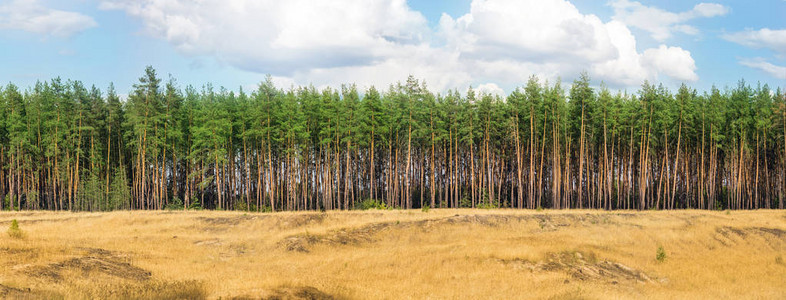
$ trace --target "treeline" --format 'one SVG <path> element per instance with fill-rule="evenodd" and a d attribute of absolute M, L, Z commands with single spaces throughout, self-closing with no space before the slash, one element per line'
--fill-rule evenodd
<path fill-rule="evenodd" d="M 675 92 L 645 82 L 636 94 L 614 93 L 603 86 L 593 90 L 586 75 L 564 87 L 559 81 L 550 84 L 534 77 L 506 98 L 472 91 L 434 95 L 424 83 L 411 77 L 384 90 L 359 90 L 353 85 L 318 90 L 312 86 L 278 89 L 269 78 L 250 93 L 205 85 L 199 89 L 189 86 L 181 89 L 172 77 L 164 83 L 150 66 L 123 102 L 111 84 L 105 92 L 77 81 L 54 79 L 23 91 L 11 83 L 0 90 L 0 183 L 0 209 L 90 210 L 192 208 L 278 211 L 285 210 L 353 209 L 369 202 L 396 208 L 443 207 L 581 208 L 616 209 L 724 209 L 782 208 L 786 186 L 786 98 L 782 91 L 741 81 L 733 88 L 698 93 L 684 84 Z"/>

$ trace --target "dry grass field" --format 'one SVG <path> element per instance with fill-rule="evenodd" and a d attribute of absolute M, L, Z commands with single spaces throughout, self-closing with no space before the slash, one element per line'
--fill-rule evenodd
<path fill-rule="evenodd" d="M 434 210 L 428 211 L 372 211 L 289 213 L 267 214 L 205 211 L 173 212 L 169 211 L 92 213 L 45 212 L 0 212 L 0 298 L 158 298 L 319 299 L 532 298 L 549 299 L 684 298 L 699 299 L 786 298 L 786 211 L 742 211 L 720 212 L 694 211 L 576 211 Z M 19 222 L 22 238 L 5 233 L 14 218 Z M 657 260 L 659 247 L 666 256 Z"/>

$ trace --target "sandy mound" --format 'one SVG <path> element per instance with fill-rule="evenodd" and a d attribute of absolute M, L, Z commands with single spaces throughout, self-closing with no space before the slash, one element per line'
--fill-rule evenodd
<path fill-rule="evenodd" d="M 134 281 L 145 281 L 151 279 L 151 272 L 125 262 L 123 256 L 103 249 L 90 248 L 82 249 L 86 254 L 85 256 L 77 257 L 54 263 L 42 266 L 35 266 L 26 270 L 27 275 L 38 278 L 47 279 L 54 282 L 59 282 L 69 278 L 65 275 L 81 274 L 81 276 L 87 278 L 93 276 L 106 276 Z"/>
<path fill-rule="evenodd" d="M 521 259 L 499 259 L 502 263 L 523 269 L 527 269 L 533 272 L 565 272 L 575 279 L 580 280 L 588 280 L 607 281 L 614 284 L 620 281 L 630 281 L 644 283 L 649 283 L 653 282 L 652 277 L 640 271 L 620 263 L 606 260 L 599 261 L 593 253 L 574 252 L 549 253 L 544 260 L 535 262 Z"/>

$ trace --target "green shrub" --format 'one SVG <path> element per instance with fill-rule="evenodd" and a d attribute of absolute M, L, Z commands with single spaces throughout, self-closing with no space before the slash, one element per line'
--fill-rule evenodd
<path fill-rule="evenodd" d="M 482 203 L 484 202 L 477 204 L 477 208 L 482 209 L 495 209 L 499 207 L 496 204 L 492 203 Z"/>
<path fill-rule="evenodd" d="M 184 208 L 184 206 L 182 200 L 178 197 L 174 197 L 165 207 L 166 210 L 183 210 Z"/>
<path fill-rule="evenodd" d="M 365 199 L 357 205 L 356 204 L 356 209 L 363 210 L 376 209 L 383 210 L 388 209 L 385 203 L 379 200 L 371 199 Z"/>
<path fill-rule="evenodd" d="M 189 210 L 201 210 L 202 208 L 202 206 L 198 197 L 192 197 L 193 201 L 189 204 L 188 209 Z"/>
<path fill-rule="evenodd" d="M 20 228 L 17 220 L 13 219 L 9 228 L 7 232 L 10 237 L 12 238 L 19 239 L 24 237 L 24 234 Z"/>
<path fill-rule="evenodd" d="M 480 209 L 493 209 L 498 208 L 498 205 L 492 201 L 486 196 L 482 198 L 476 207 Z"/>
<path fill-rule="evenodd" d="M 724 210 L 724 206 L 722 202 L 720 201 L 716 201 L 715 203 L 715 207 L 714 209 L 718 211 L 722 211 Z M 725 192 L 726 188 L 727 187 L 723 187 L 722 190 L 722 192 Z"/>
<path fill-rule="evenodd" d="M 430 208 L 430 206 L 428 205 L 424 205 L 421 210 L 422 212 L 427 213 L 428 213 L 428 212 Z"/>
<path fill-rule="evenodd" d="M 267 213 L 272 212 L 272 208 L 268 205 L 261 205 L 263 206 L 259 207 L 258 211 L 261 212 Z"/>
<path fill-rule="evenodd" d="M 245 199 L 239 199 L 235 201 L 234 210 L 239 211 L 247 211 L 249 210 L 249 206 L 246 202 Z"/>
<path fill-rule="evenodd" d="M 3 199 L 3 204 L 2 206 L 3 210 L 12 210 L 12 201 L 9 194 L 8 195 L 7 193 Z"/>
<path fill-rule="evenodd" d="M 468 208 L 472 207 L 472 203 L 470 199 L 468 197 L 464 196 L 464 197 L 460 199 L 459 203 L 459 207 L 464 208 Z"/>
<path fill-rule="evenodd" d="M 666 253 L 663 247 L 661 246 L 659 246 L 656 252 L 656 261 L 661 262 L 661 263 L 665 261 L 667 257 Z"/>

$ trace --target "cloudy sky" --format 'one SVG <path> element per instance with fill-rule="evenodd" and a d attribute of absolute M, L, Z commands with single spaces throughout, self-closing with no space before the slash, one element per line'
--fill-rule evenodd
<path fill-rule="evenodd" d="M 596 85 L 602 81 L 614 89 L 637 89 L 644 80 L 663 83 L 672 88 L 684 82 L 701 90 L 733 85 L 740 79 L 786 87 L 786 0 L 696 2 L 692 1 L 574 0 L 339 0 L 327 1 L 299 0 L 0 0 L 0 83 L 13 82 L 24 87 L 57 76 L 79 80 L 103 88 L 113 81 L 120 93 L 126 93 L 148 65 L 153 65 L 163 77 L 172 74 L 182 87 L 187 84 L 198 86 L 208 82 L 231 89 L 255 87 L 269 73 L 280 87 L 312 84 L 318 87 L 355 83 L 363 88 L 373 85 L 380 87 L 403 80 L 410 74 L 425 80 L 431 89 L 437 92 L 455 88 L 463 90 L 469 86 L 504 94 L 525 83 L 532 73 L 543 79 L 571 81 L 582 71 L 588 72 Z"/>

